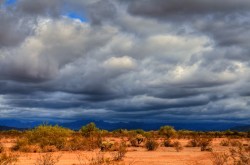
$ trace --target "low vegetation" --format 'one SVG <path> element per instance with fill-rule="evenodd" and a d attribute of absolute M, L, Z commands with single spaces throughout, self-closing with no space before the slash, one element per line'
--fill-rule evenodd
<path fill-rule="evenodd" d="M 0 165 L 17 164 L 19 157 L 18 153 L 35 153 L 39 154 L 39 158 L 36 161 L 36 165 L 53 165 L 58 163 L 61 157 L 53 153 L 63 153 L 59 151 L 72 151 L 76 152 L 81 151 L 87 151 L 98 152 L 98 154 L 94 157 L 86 159 L 85 157 L 77 156 L 78 160 L 82 159 L 84 163 L 78 163 L 81 164 L 106 164 L 115 164 L 124 160 L 128 151 L 133 150 L 135 151 L 140 150 L 154 151 L 161 147 L 172 147 L 175 151 L 180 152 L 187 147 L 193 147 L 198 151 L 207 151 L 211 152 L 211 160 L 214 165 L 224 165 L 228 164 L 239 165 L 243 165 L 250 164 L 250 146 L 249 133 L 247 132 L 226 131 L 222 132 L 199 132 L 184 130 L 177 131 L 172 126 L 164 126 L 156 131 L 130 130 L 122 129 L 116 130 L 111 132 L 97 128 L 94 123 L 89 123 L 77 131 L 75 131 L 58 126 L 46 125 L 42 125 L 30 130 L 20 131 L 13 130 L 0 132 L 0 139 L 11 139 L 14 144 L 11 148 L 5 148 L 0 140 Z M 215 138 L 220 138 L 220 141 L 216 145 L 229 150 L 225 152 L 219 152 L 213 149 L 214 145 L 213 143 Z M 165 152 L 169 152 L 167 148 L 164 148 Z M 104 156 L 106 153 L 112 156 Z"/>
<path fill-rule="evenodd" d="M 154 139 L 148 139 L 145 145 L 145 147 L 146 147 L 148 151 L 153 151 L 157 149 L 159 145 Z"/>
<path fill-rule="evenodd" d="M 183 150 L 183 146 L 182 145 L 179 141 L 175 141 L 174 143 L 173 141 L 173 146 L 177 152 L 179 152 Z"/>
<path fill-rule="evenodd" d="M 36 161 L 35 165 L 54 165 L 58 163 L 62 155 L 57 155 L 57 156 L 52 153 L 47 153 L 43 154 L 40 154 Z"/>
<path fill-rule="evenodd" d="M 249 146 L 246 146 L 240 145 L 235 147 L 229 148 L 229 152 L 215 153 L 217 152 L 212 153 L 212 159 L 213 165 L 226 165 L 230 164 L 235 165 L 249 165 L 250 163 L 250 153 Z"/>
<path fill-rule="evenodd" d="M 18 161 L 19 155 L 14 153 L 10 153 L 2 152 L 4 153 L 0 153 L 0 165 L 15 165 Z"/>
<path fill-rule="evenodd" d="M 4 152 L 4 147 L 2 143 L 0 143 L 0 154 Z"/>

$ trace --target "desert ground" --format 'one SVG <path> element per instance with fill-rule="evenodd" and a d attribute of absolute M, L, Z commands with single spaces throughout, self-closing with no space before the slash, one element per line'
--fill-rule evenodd
<path fill-rule="evenodd" d="M 127 147 L 127 152 L 125 156 L 121 161 L 113 162 L 113 164 L 130 165 L 214 165 L 212 153 L 208 151 L 201 152 L 200 147 L 185 147 L 179 153 L 172 147 L 166 147 L 162 146 L 158 147 L 155 151 L 149 151 L 144 147 L 131 147 Z M 93 163 L 93 160 L 97 160 L 101 157 L 105 157 L 107 159 L 112 157 L 113 152 L 102 152 L 98 149 L 91 151 L 60 151 L 48 153 L 54 158 L 58 158 L 58 162 L 54 164 L 63 165 L 77 165 L 98 164 L 97 162 Z M 1 142 L 5 148 L 7 152 L 11 152 L 19 156 L 16 165 L 32 165 L 39 164 L 38 160 L 47 153 L 30 153 L 16 152 L 12 152 L 11 149 L 15 143 L 16 139 L 5 138 L 1 138 Z M 222 140 L 225 140 L 225 138 L 214 138 L 212 144 L 213 152 L 218 153 L 224 152 L 228 152 L 230 146 L 221 146 L 220 144 Z M 188 139 L 176 139 L 184 146 L 188 144 Z M 243 144 L 248 143 L 247 139 L 242 139 L 240 140 Z M 117 138 L 110 138 L 105 140 L 113 141 L 117 141 Z M 158 140 L 159 142 L 162 140 Z"/>

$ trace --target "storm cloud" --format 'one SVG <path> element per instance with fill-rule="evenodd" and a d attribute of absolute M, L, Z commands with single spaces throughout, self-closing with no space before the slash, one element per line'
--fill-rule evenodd
<path fill-rule="evenodd" d="M 23 118 L 37 119 L 44 118 L 51 120 L 56 119 L 66 119 L 75 120 L 81 118 L 86 118 L 119 121 L 142 121 L 146 120 L 167 122 L 172 121 L 211 121 L 216 120 L 249 123 L 250 111 L 250 92 L 249 88 L 250 76 L 250 45 L 250 2 L 246 0 L 233 1 L 197 0 L 143 0 L 139 1 L 91 0 L 84 1 L 52 0 L 18 0 L 12 4 L 7 4 L 5 0 L 0 2 L 0 113 L 2 118 L 12 118 L 16 115 Z"/>

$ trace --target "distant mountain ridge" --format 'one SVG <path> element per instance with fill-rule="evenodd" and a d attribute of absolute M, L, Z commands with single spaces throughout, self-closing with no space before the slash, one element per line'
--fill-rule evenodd
<path fill-rule="evenodd" d="M 127 130 L 134 129 L 142 129 L 146 131 L 153 130 L 158 130 L 161 126 L 168 125 L 173 126 L 176 130 L 187 129 L 185 130 L 204 131 L 221 131 L 230 129 L 230 128 L 238 126 L 236 123 L 169 123 L 165 122 L 167 123 L 160 122 L 162 123 L 157 123 L 135 122 L 129 122 L 127 123 L 123 122 L 111 123 L 100 120 L 101 121 L 82 120 L 78 120 L 78 121 L 67 123 L 62 123 L 61 126 L 76 130 L 79 130 L 82 126 L 94 121 L 98 128 L 105 129 L 110 131 L 118 129 L 129 129 Z"/>
<path fill-rule="evenodd" d="M 55 122 L 33 121 L 23 120 L 9 119 L 0 119 L 0 125 L 2 126 L 15 128 L 20 129 L 24 128 L 27 129 L 33 128 L 39 125 L 46 123 L 52 125 L 57 125 L 61 126 L 75 130 L 78 130 L 83 126 L 91 122 L 94 122 L 97 126 L 98 128 L 108 130 L 110 131 L 118 129 L 142 129 L 146 131 L 153 130 L 157 130 L 162 126 L 166 125 L 170 125 L 172 126 L 177 130 L 184 129 L 188 130 L 201 131 L 219 131 L 228 130 L 232 128 L 237 128 L 238 126 L 242 126 L 242 124 L 232 123 L 215 122 L 185 123 L 176 123 L 160 122 L 162 123 L 156 122 L 115 122 L 117 123 L 102 121 L 104 120 L 78 120 L 71 122 Z"/>
<path fill-rule="evenodd" d="M 242 131 L 246 132 L 250 131 L 250 125 L 244 125 L 242 126 L 237 126 L 230 129 L 230 130 L 235 131 Z"/>
<path fill-rule="evenodd" d="M 5 126 L 1 126 L 0 124 L 0 131 L 2 131 L 13 130 L 13 129 L 17 130 L 18 128 L 11 127 Z"/>
<path fill-rule="evenodd" d="M 32 128 L 39 125 L 43 123 L 43 122 L 34 121 L 24 120 L 8 119 L 0 119 L 0 125 L 3 126 L 11 127 L 19 129 L 17 128 Z"/>

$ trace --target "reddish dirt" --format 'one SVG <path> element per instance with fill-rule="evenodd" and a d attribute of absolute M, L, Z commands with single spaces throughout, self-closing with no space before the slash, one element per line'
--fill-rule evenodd
<path fill-rule="evenodd" d="M 201 152 L 199 147 L 185 147 L 181 152 L 177 152 L 171 147 L 168 148 L 164 147 L 160 147 L 155 151 L 148 151 L 142 147 L 128 147 L 128 151 L 124 159 L 120 164 L 125 165 L 212 165 L 211 156 L 211 152 Z M 96 159 L 97 156 L 103 154 L 105 158 L 112 157 L 113 153 L 109 152 L 102 153 L 100 154 L 98 150 L 94 151 L 77 151 L 71 152 L 67 151 L 63 152 L 56 152 L 52 154 L 55 156 L 60 156 L 60 161 L 56 164 L 61 165 L 80 165 L 82 164 L 87 165 L 92 158 Z M 16 153 L 20 155 L 18 165 L 34 165 L 39 157 L 45 153 Z M 218 152 L 226 152 L 229 147 L 225 147 L 218 145 L 222 139 L 213 139 L 213 151 Z M 14 139 L 2 139 L 1 141 L 6 148 L 10 148 L 14 143 Z M 183 146 L 186 145 L 188 140 L 179 140 Z"/>

